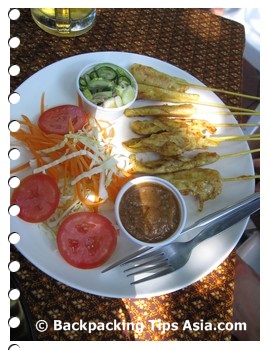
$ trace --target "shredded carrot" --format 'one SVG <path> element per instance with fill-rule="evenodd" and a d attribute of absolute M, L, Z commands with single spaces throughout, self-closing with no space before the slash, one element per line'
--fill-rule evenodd
<path fill-rule="evenodd" d="M 86 206 L 93 209 L 98 207 L 100 204 L 104 203 L 104 200 L 95 201 L 95 202 L 89 200 L 83 193 L 83 189 L 80 182 L 79 182 L 75 185 L 76 187 L 77 195 L 80 201 Z"/>
<path fill-rule="evenodd" d="M 74 133 L 74 126 L 73 126 L 71 118 L 69 120 L 69 131 L 72 133 Z"/>
<path fill-rule="evenodd" d="M 112 129 L 112 124 L 108 121 L 102 120 L 98 121 L 95 117 L 95 121 L 98 126 L 100 131 L 101 131 L 103 137 L 106 138 L 113 138 L 115 136 L 115 132 L 113 128 Z M 102 124 L 104 124 L 107 126 L 102 126 Z M 108 129 L 109 127 L 109 131 L 108 133 Z"/>
<path fill-rule="evenodd" d="M 68 189 L 69 184 L 72 179 L 75 179 L 83 173 L 91 170 L 92 158 L 84 155 L 85 146 L 81 143 L 79 137 L 75 142 L 66 135 L 50 134 L 45 133 L 25 115 L 21 115 L 23 120 L 19 121 L 22 127 L 17 132 L 11 132 L 11 136 L 17 140 L 25 144 L 27 148 L 32 154 L 37 164 L 37 167 L 44 167 L 46 173 L 57 181 L 63 179 L 63 192 L 65 193 Z M 67 207 L 78 200 L 93 211 L 97 211 L 99 206 L 106 201 L 99 197 L 100 178 L 100 174 L 95 174 L 90 177 L 83 178 L 75 184 L 72 198 L 61 207 Z M 131 174 L 123 173 L 118 169 L 119 175 L 113 174 L 112 179 L 107 189 L 109 200 L 114 201 L 120 189 L 130 178 Z M 107 122 L 96 122 L 96 126 L 104 139 L 109 140 L 114 136 L 114 129 L 111 123 Z M 29 161 L 11 170 L 11 173 L 18 172 L 29 167 Z M 42 94 L 40 105 L 40 112 L 43 113 L 45 109 L 45 94 Z M 112 147 L 107 142 L 103 151 L 109 155 Z M 74 135 L 74 128 L 70 119 L 69 124 L 70 133 Z M 78 95 L 78 103 L 80 107 L 83 103 Z M 62 163 L 57 161 L 63 157 Z M 79 153 L 76 156 L 72 156 L 75 152 Z M 85 126 L 86 130 L 91 126 Z M 91 197 L 89 199 L 89 193 L 91 193 Z M 87 151 L 91 154 L 91 150 Z M 55 164 L 50 163 L 55 162 Z"/>
<path fill-rule="evenodd" d="M 45 103 L 44 105 L 45 97 L 45 93 L 43 93 L 41 97 L 40 112 L 40 114 L 44 113 L 45 109 Z"/>
<path fill-rule="evenodd" d="M 132 179 L 134 177 L 132 173 L 124 170 L 125 169 L 121 169 L 121 173 L 122 173 L 124 177 L 129 178 L 128 180 Z"/>
<path fill-rule="evenodd" d="M 81 108 L 83 108 L 83 103 L 81 98 L 79 94 L 77 94 L 78 106 Z"/>
<path fill-rule="evenodd" d="M 117 195 L 120 190 L 124 184 L 131 180 L 132 176 L 127 177 L 123 177 L 114 175 L 112 176 L 112 180 L 107 189 L 108 194 L 109 198 L 112 202 L 115 202 Z"/>
<path fill-rule="evenodd" d="M 10 171 L 11 173 L 12 174 L 20 171 L 25 169 L 29 167 L 29 162 L 28 162 L 26 163 L 25 163 L 15 168 L 14 168 Z"/>

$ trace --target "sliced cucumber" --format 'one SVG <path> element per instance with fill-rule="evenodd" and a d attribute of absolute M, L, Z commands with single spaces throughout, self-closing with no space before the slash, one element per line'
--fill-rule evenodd
<path fill-rule="evenodd" d="M 101 91 L 103 92 L 98 92 L 93 95 L 92 96 L 92 97 L 91 101 L 96 104 L 98 105 L 102 105 L 106 100 L 112 97 L 112 91 Z"/>
<path fill-rule="evenodd" d="M 123 91 L 122 96 L 122 101 L 124 105 L 128 103 L 133 100 L 135 96 L 135 92 L 131 85 L 130 85 Z"/>
<path fill-rule="evenodd" d="M 86 98 L 86 99 L 91 100 L 92 100 L 93 96 L 89 90 L 90 89 L 86 88 L 82 90 L 83 93 Z"/>
<path fill-rule="evenodd" d="M 119 96 L 117 96 L 114 98 L 115 100 L 116 107 L 120 107 L 123 106 L 123 102 L 121 97 Z"/>
<path fill-rule="evenodd" d="M 131 85 L 131 82 L 129 78 L 125 76 L 121 76 L 119 77 L 118 78 L 118 85 L 119 85 L 123 88 L 125 88 L 130 85 Z"/>
<path fill-rule="evenodd" d="M 80 77 L 79 82 L 80 86 L 82 87 L 86 87 L 87 85 L 87 84 L 84 78 L 82 77 Z"/>
<path fill-rule="evenodd" d="M 125 88 L 124 88 L 119 85 L 118 84 L 115 88 L 115 91 L 116 95 L 122 97 L 123 93 L 125 90 Z"/>
<path fill-rule="evenodd" d="M 110 98 L 105 101 L 104 102 L 102 106 L 105 108 L 116 108 L 117 106 L 115 101 L 115 97 L 112 97 Z"/>
<path fill-rule="evenodd" d="M 93 69 L 87 72 L 80 77 L 79 82 L 80 89 L 84 95 L 87 99 L 95 104 L 108 108 L 116 108 L 126 104 L 130 102 L 135 96 L 135 90 L 127 73 L 121 68 L 116 65 L 107 63 L 96 65 Z"/>
<path fill-rule="evenodd" d="M 89 78 L 92 79 L 98 78 L 98 75 L 96 71 L 95 70 L 89 73 Z"/>
<path fill-rule="evenodd" d="M 108 66 L 101 66 L 100 68 L 96 69 L 97 74 L 99 78 L 102 78 L 108 80 L 114 80 L 117 76 L 117 74 L 115 70 Z"/>
<path fill-rule="evenodd" d="M 111 81 L 100 78 L 96 78 L 92 80 L 91 80 L 87 83 L 88 89 L 94 94 L 97 92 L 108 91 L 112 91 L 114 87 L 114 83 Z"/>

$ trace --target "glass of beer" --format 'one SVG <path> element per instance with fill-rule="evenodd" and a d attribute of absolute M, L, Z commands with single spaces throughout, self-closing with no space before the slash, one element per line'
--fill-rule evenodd
<path fill-rule="evenodd" d="M 85 33 L 92 28 L 95 22 L 96 16 L 96 9 L 90 8 L 31 8 L 31 14 L 33 19 L 37 25 L 45 31 L 49 33 L 57 36 L 66 37 L 72 37 L 81 35 Z"/>

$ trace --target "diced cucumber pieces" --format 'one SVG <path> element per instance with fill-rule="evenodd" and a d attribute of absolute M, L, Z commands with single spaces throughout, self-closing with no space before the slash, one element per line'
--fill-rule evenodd
<path fill-rule="evenodd" d="M 115 70 L 108 66 L 102 66 L 96 70 L 98 77 L 101 78 L 108 80 L 114 80 L 117 76 L 117 72 L 116 74 Z"/>
<path fill-rule="evenodd" d="M 98 75 L 96 71 L 92 71 L 89 75 L 89 78 L 92 79 L 98 78 Z"/>
<path fill-rule="evenodd" d="M 123 91 L 122 96 L 122 101 L 124 105 L 128 103 L 133 100 L 133 99 L 135 96 L 135 92 L 131 85 L 130 85 Z"/>
<path fill-rule="evenodd" d="M 79 82 L 79 83 L 81 87 L 86 87 L 87 85 L 87 84 L 84 78 L 80 77 Z"/>
<path fill-rule="evenodd" d="M 131 85 L 131 82 L 129 78 L 125 76 L 121 76 L 119 77 L 118 78 L 118 85 L 119 85 L 123 88 L 125 88 L 130 85 Z"/>
<path fill-rule="evenodd" d="M 94 94 L 91 101 L 96 104 L 98 105 L 102 105 L 106 100 L 112 97 L 112 91 L 101 91 L 103 92 L 98 92 Z"/>
<path fill-rule="evenodd" d="M 123 106 L 122 98 L 120 96 L 116 96 L 115 99 L 115 101 L 116 107 L 120 107 Z"/>
<path fill-rule="evenodd" d="M 95 67 L 84 74 L 79 78 L 79 86 L 85 97 L 90 101 L 97 105 L 102 106 L 106 108 L 115 108 L 120 107 L 128 103 L 135 98 L 135 90 L 132 84 L 130 79 L 125 71 L 121 68 L 116 65 L 108 63 L 104 64 L 97 64 Z"/>
<path fill-rule="evenodd" d="M 115 99 L 116 98 L 112 97 L 110 98 L 105 101 L 104 100 L 103 107 L 106 108 L 115 108 L 117 107 L 115 101 Z"/>
<path fill-rule="evenodd" d="M 84 95 L 88 100 L 92 100 L 93 96 L 89 90 L 89 89 L 86 88 L 82 90 L 82 91 Z"/>
<path fill-rule="evenodd" d="M 92 80 L 91 80 L 87 83 L 88 89 L 94 94 L 97 92 L 108 91 L 112 91 L 113 87 L 114 87 L 114 83 L 111 81 L 106 80 L 101 78 L 96 78 Z"/>
<path fill-rule="evenodd" d="M 118 84 L 115 88 L 116 95 L 122 97 L 123 94 L 125 90 L 125 88 L 124 88 L 119 85 Z"/>

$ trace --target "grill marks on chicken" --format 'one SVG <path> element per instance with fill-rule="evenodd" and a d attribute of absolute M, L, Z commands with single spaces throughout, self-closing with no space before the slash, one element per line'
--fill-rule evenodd
<path fill-rule="evenodd" d="M 167 74 L 163 72 L 157 70 L 152 67 L 140 64 L 134 63 L 130 68 L 130 72 L 132 73 L 136 80 L 139 84 L 145 84 L 151 86 L 159 87 L 164 89 L 177 91 L 180 92 L 186 92 L 189 86 L 186 80 L 173 76 Z"/>
<path fill-rule="evenodd" d="M 199 210 L 202 210 L 205 202 L 214 198 L 222 192 L 222 180 L 218 171 L 199 167 L 213 163 L 221 158 L 216 152 L 201 152 L 192 157 L 183 156 L 184 152 L 218 146 L 220 142 L 207 137 L 206 134 L 214 134 L 217 128 L 208 121 L 189 119 L 173 119 L 164 117 L 160 117 L 152 120 L 138 120 L 131 123 L 131 130 L 141 136 L 123 142 L 123 146 L 132 153 L 129 158 L 131 166 L 130 172 L 156 175 L 167 180 L 177 187 L 180 192 L 184 195 L 193 195 L 199 202 Z M 154 152 L 160 155 L 160 159 L 151 161 L 141 161 L 137 159 L 136 154 L 142 152 Z"/>
<path fill-rule="evenodd" d="M 211 123 L 205 120 L 200 120 L 192 119 L 188 120 L 178 119 L 170 119 L 165 117 L 163 118 L 161 117 L 153 120 L 138 120 L 131 123 L 130 127 L 132 131 L 139 135 L 149 135 L 166 131 L 172 131 L 180 133 L 185 134 L 185 135 L 191 132 L 200 132 L 203 136 L 207 132 L 214 134 L 218 129 Z"/>
<path fill-rule="evenodd" d="M 214 152 L 201 152 L 192 157 L 183 156 L 183 152 L 205 149 L 219 146 L 221 142 L 231 140 L 242 141 L 247 139 L 239 137 L 208 137 L 216 133 L 216 126 L 207 121 L 191 119 L 197 109 L 194 104 L 204 104 L 198 94 L 189 94 L 187 91 L 190 86 L 185 80 L 165 74 L 150 67 L 134 63 L 130 69 L 138 83 L 138 99 L 152 100 L 167 103 L 160 105 L 148 105 L 140 107 L 126 109 L 124 114 L 128 117 L 151 117 L 151 120 L 137 120 L 131 123 L 131 130 L 139 136 L 125 141 L 121 144 L 131 153 L 129 160 L 131 167 L 130 172 L 140 174 L 149 174 L 161 177 L 172 183 L 184 195 L 191 195 L 199 200 L 199 210 L 202 210 L 206 201 L 216 198 L 222 191 L 222 183 L 226 180 L 241 180 L 241 177 L 227 179 L 223 179 L 217 170 L 201 167 L 215 162 L 223 157 Z M 137 153 L 154 152 L 159 156 L 159 160 L 142 161 L 137 158 Z M 175 104 L 167 104 L 171 102 Z"/>
<path fill-rule="evenodd" d="M 176 156 L 181 154 L 186 151 L 189 151 L 197 149 L 205 149 L 211 147 L 216 147 L 221 143 L 217 140 L 212 140 L 208 137 L 202 136 L 200 132 L 189 132 L 188 134 L 184 134 L 180 132 L 173 132 L 169 131 L 156 134 L 151 134 L 150 136 L 146 137 L 133 138 L 122 143 L 123 145 L 128 151 L 136 153 L 141 152 L 155 152 L 161 155 L 166 156 Z"/>
<path fill-rule="evenodd" d="M 135 117 L 133 116 L 142 117 L 148 116 L 157 117 L 175 117 L 188 118 L 193 115 L 196 111 L 197 109 L 192 104 L 188 104 L 182 103 L 184 104 L 170 105 L 166 104 L 162 105 L 150 105 L 139 107 L 133 108 L 129 108 L 124 111 L 125 116 L 130 117 Z"/>
<path fill-rule="evenodd" d="M 138 120 L 131 123 L 131 130 L 143 137 L 132 138 L 122 143 L 123 145 L 128 151 L 136 153 L 141 152 L 155 152 L 163 156 L 177 156 L 183 153 L 183 152 L 198 149 L 204 149 L 210 147 L 214 147 L 218 146 L 220 142 L 217 140 L 211 140 L 206 134 L 214 134 L 216 131 L 216 127 L 207 121 L 201 120 L 187 120 L 162 118 L 158 118 L 153 120 L 144 120 L 142 121 Z"/>
<path fill-rule="evenodd" d="M 164 174 L 160 174 L 159 177 L 167 180 L 173 184 L 183 195 L 191 195 L 198 199 L 199 203 L 199 211 L 203 210 L 204 204 L 207 201 L 215 198 L 221 193 L 222 189 L 222 179 L 219 172 L 217 170 L 205 168 L 195 168 L 191 170 L 185 170 L 177 172 Z"/>
<path fill-rule="evenodd" d="M 187 157 L 183 156 L 163 158 L 157 160 L 149 161 L 141 161 L 137 159 L 135 154 L 130 155 L 129 159 L 132 167 L 130 172 L 135 173 L 139 173 L 153 175 L 168 173 L 171 173 L 179 171 L 192 169 L 198 167 L 211 164 L 219 160 L 220 156 L 214 152 L 202 152 L 192 157 Z"/>
<path fill-rule="evenodd" d="M 217 170 L 199 167 L 213 163 L 219 160 L 220 156 L 214 152 L 201 152 L 192 157 L 183 156 L 183 152 L 219 146 L 220 141 L 206 136 L 208 134 L 214 134 L 216 131 L 216 127 L 208 121 L 191 119 L 173 119 L 164 117 L 160 117 L 152 120 L 138 120 L 131 123 L 131 127 L 132 131 L 142 136 L 133 138 L 123 142 L 123 146 L 133 154 L 130 155 L 131 173 L 152 174 L 164 178 L 176 186 L 183 195 L 192 195 L 199 201 L 199 210 L 203 210 L 204 204 L 207 201 L 215 198 L 222 192 L 222 179 L 220 174 Z M 141 161 L 137 159 L 136 154 L 143 152 L 156 152 L 161 159 L 149 161 Z"/>

